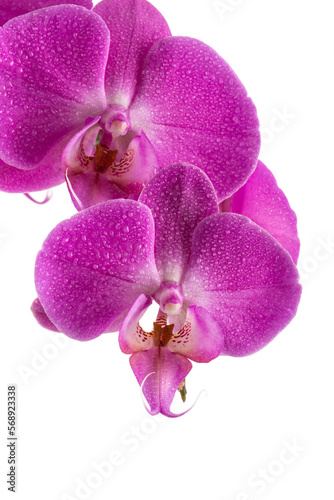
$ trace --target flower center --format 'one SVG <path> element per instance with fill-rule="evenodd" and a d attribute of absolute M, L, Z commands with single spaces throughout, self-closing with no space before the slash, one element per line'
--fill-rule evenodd
<path fill-rule="evenodd" d="M 174 324 L 167 325 L 167 316 L 160 308 L 156 320 L 153 324 L 153 328 L 151 332 L 146 332 L 140 325 L 138 321 L 137 326 L 137 333 L 140 339 L 141 337 L 146 339 L 153 336 L 156 346 L 165 347 L 172 338 L 174 338 L 173 332 Z"/>
<path fill-rule="evenodd" d="M 158 291 L 155 293 L 154 298 L 160 305 L 160 309 L 169 316 L 173 316 L 178 315 L 181 311 L 183 304 L 183 297 L 180 288 L 176 282 L 163 282 Z"/>
<path fill-rule="evenodd" d="M 99 172 L 106 172 L 111 176 L 115 176 L 120 175 L 129 170 L 132 163 L 132 156 L 127 152 L 129 144 L 135 135 L 130 129 L 131 125 L 129 118 L 128 112 L 123 106 L 113 105 L 108 106 L 95 127 L 95 139 L 93 151 L 90 153 L 85 150 L 85 144 L 84 137 L 82 147 L 89 161 L 94 161 L 95 165 L 95 170 Z"/>
<path fill-rule="evenodd" d="M 107 168 L 112 166 L 114 164 L 117 154 L 117 150 L 109 150 L 104 148 L 99 144 L 97 144 L 96 147 L 95 159 L 96 163 L 96 170 L 99 172 L 104 172 Z M 94 157 L 89 157 L 92 161 Z"/>
<path fill-rule="evenodd" d="M 110 130 L 114 138 L 115 137 L 122 136 L 126 134 L 128 130 L 128 125 L 126 121 L 114 120 L 111 125 Z"/>
<path fill-rule="evenodd" d="M 87 118 L 85 125 L 68 143 L 63 152 L 61 165 L 73 200 L 78 209 L 86 208 L 97 203 L 115 198 L 126 197 L 130 195 L 138 196 L 147 182 L 156 172 L 158 167 L 157 158 L 153 147 L 142 129 L 139 134 L 131 128 L 129 113 L 127 109 L 120 105 L 110 104 L 100 116 Z"/>
<path fill-rule="evenodd" d="M 137 323 L 136 330 L 138 336 L 147 340 L 148 338 L 153 337 L 156 345 L 157 346 L 165 347 L 171 340 L 174 343 L 188 343 L 191 331 L 191 324 L 187 321 L 185 322 L 181 329 L 174 333 L 173 334 L 174 324 L 167 324 L 167 314 L 160 309 L 159 310 L 156 321 L 153 324 L 153 328 L 151 332 L 147 332 L 140 326 L 139 322 Z"/>
<path fill-rule="evenodd" d="M 99 121 L 99 125 L 103 131 L 103 134 L 101 142 L 109 143 L 109 145 L 119 137 L 125 136 L 131 127 L 128 111 L 121 105 L 109 104 L 103 113 Z"/>
<path fill-rule="evenodd" d="M 166 346 L 173 336 L 173 332 L 174 324 L 168 325 L 167 324 L 165 319 L 165 324 L 161 324 L 158 322 L 154 322 L 153 325 L 153 335 L 157 346 L 162 346 L 162 347 Z"/>
<path fill-rule="evenodd" d="M 168 302 L 164 305 L 164 311 L 165 311 L 167 315 L 176 315 L 181 311 L 182 307 L 182 303 L 178 303 Z"/>
<path fill-rule="evenodd" d="M 69 144 L 68 152 L 66 154 L 66 167 L 70 169 L 70 174 L 93 172 L 105 173 L 107 178 L 122 175 L 129 170 L 133 162 L 134 152 L 129 146 L 131 142 L 136 135 L 131 129 L 131 125 L 128 112 L 123 106 L 117 105 L 108 105 L 101 117 L 93 118 L 88 119 L 84 128 Z"/>

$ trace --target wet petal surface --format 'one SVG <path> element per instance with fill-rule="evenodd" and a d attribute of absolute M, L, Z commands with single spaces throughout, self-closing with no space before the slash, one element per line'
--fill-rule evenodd
<path fill-rule="evenodd" d="M 233 195 L 231 211 L 248 217 L 269 232 L 290 254 L 296 265 L 299 253 L 300 245 L 297 228 L 297 220 L 295 212 L 292 210 L 286 197 L 282 190 L 278 187 L 275 178 L 268 168 L 260 161 L 259 161 L 256 169 L 244 186 Z"/>
<path fill-rule="evenodd" d="M 40 165 L 34 169 L 28 170 L 24 170 L 13 167 L 0 160 L 0 191 L 17 193 L 38 191 L 50 188 L 59 185 L 65 181 L 65 177 L 61 167 L 61 157 L 64 149 L 68 141 L 71 137 L 72 133 L 66 136 L 57 144 L 53 147 L 45 157 Z"/>
<path fill-rule="evenodd" d="M 139 200 L 151 209 L 155 223 L 156 234 L 155 255 L 157 265 L 162 281 L 172 280 L 178 282 L 181 278 L 190 255 L 192 235 L 198 223 L 207 216 L 218 212 L 217 199 L 212 185 L 208 178 L 199 168 L 187 165 L 175 164 L 160 171 L 147 185 L 140 196 Z"/>
<path fill-rule="evenodd" d="M 46 7 L 64 4 L 68 3 L 69 4 L 80 5 L 87 8 L 87 9 L 91 9 L 93 5 L 91 0 L 2 0 L 0 8 L 0 26 L 4 24 L 11 19 L 20 15 L 26 14 L 31 11 Z"/>
<path fill-rule="evenodd" d="M 64 5 L 38 10 L 9 21 L 0 32 L 0 154 L 3 161 L 18 168 L 27 169 L 36 168 L 47 154 L 65 135 L 83 125 L 89 115 L 96 115 L 105 108 L 104 75 L 109 46 L 109 32 L 103 20 L 96 14 L 80 6 Z"/>
<path fill-rule="evenodd" d="M 106 72 L 106 94 L 109 103 L 116 103 L 128 107 L 137 89 L 144 60 L 150 48 L 154 42 L 171 35 L 166 21 L 157 9 L 145 0 L 103 0 L 96 5 L 93 10 L 100 15 L 107 25 L 110 31 L 110 48 Z"/>
<path fill-rule="evenodd" d="M 198 225 L 194 234 L 190 263 L 182 286 L 185 297 L 190 303 L 200 305 L 206 309 L 220 325 L 224 334 L 224 342 L 223 353 L 235 356 L 248 355 L 262 348 L 270 341 L 288 324 L 295 315 L 301 294 L 301 288 L 298 282 L 298 272 L 290 256 L 271 235 L 245 217 L 234 214 L 219 214 L 207 218 Z"/>
<path fill-rule="evenodd" d="M 35 278 L 38 295 L 47 315 L 59 330 L 71 337 L 82 340 L 89 340 L 111 329 L 118 317 L 128 309 L 141 293 L 152 294 L 160 284 L 154 261 L 153 249 L 154 241 L 154 227 L 152 217 L 147 207 L 131 200 L 115 200 L 101 204 L 79 213 L 70 219 L 62 222 L 50 233 L 37 257 L 35 272 Z"/>
<path fill-rule="evenodd" d="M 151 49 L 144 64 L 143 75 L 137 95 L 130 109 L 130 116 L 133 127 L 144 130 L 157 153 L 160 169 L 174 162 L 185 162 L 198 166 L 208 175 L 216 190 L 219 201 L 229 196 L 243 185 L 255 168 L 260 145 L 259 125 L 255 108 L 245 89 L 235 74 L 225 61 L 212 49 L 200 41 L 184 37 L 170 37 L 157 42 Z"/>

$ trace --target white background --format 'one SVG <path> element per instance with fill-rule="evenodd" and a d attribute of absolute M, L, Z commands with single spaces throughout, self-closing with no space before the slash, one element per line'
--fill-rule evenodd
<path fill-rule="evenodd" d="M 174 34 L 196 37 L 209 44 L 225 58 L 239 76 L 257 106 L 264 142 L 261 158 L 274 173 L 298 216 L 301 242 L 300 267 L 304 289 L 297 317 L 270 345 L 260 352 L 247 358 L 220 358 L 206 365 L 195 365 L 187 381 L 190 403 L 202 388 L 207 391 L 190 413 L 178 419 L 152 418 L 143 408 L 138 387 L 125 355 L 118 349 L 117 334 L 104 335 L 90 343 L 81 343 L 51 334 L 37 325 L 28 308 L 35 296 L 33 273 L 35 256 L 48 232 L 60 221 L 75 213 L 64 185 L 54 190 L 54 197 L 46 206 L 35 205 L 22 195 L 0 194 L 1 419 L 0 460 L 1 498 L 13 498 L 6 490 L 7 455 L 6 442 L 6 386 L 11 383 L 17 384 L 18 399 L 17 442 L 18 463 L 17 500 L 127 499 L 134 498 L 157 499 L 264 500 L 333 499 L 333 285 L 334 279 L 333 170 L 333 21 L 334 7 L 331 0 L 167 0 L 152 0 L 164 15 Z M 96 474 L 96 465 L 104 463 L 105 479 Z M 275 120 L 278 112 L 290 116 L 283 121 Z M 295 447 L 294 455 L 284 449 Z"/>

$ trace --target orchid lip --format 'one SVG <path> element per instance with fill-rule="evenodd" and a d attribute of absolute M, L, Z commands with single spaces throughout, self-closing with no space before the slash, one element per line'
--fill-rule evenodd
<path fill-rule="evenodd" d="M 207 397 L 207 393 L 204 389 L 200 391 L 195 400 L 188 409 L 180 413 L 173 413 L 170 409 L 164 408 L 159 408 L 162 415 L 172 418 L 179 417 L 184 415 L 194 408 L 202 394 Z M 140 391 L 143 404 L 146 410 L 149 413 L 154 416 L 159 412 L 157 411 L 152 411 L 146 400 L 143 392 L 143 388 L 147 380 L 150 376 L 155 375 L 155 371 L 147 374 L 140 385 Z M 180 392 L 183 403 L 185 402 L 185 398 L 182 393 L 185 382 L 184 379 L 179 386 L 177 390 Z M 186 390 L 185 392 L 184 394 L 186 394 Z"/>

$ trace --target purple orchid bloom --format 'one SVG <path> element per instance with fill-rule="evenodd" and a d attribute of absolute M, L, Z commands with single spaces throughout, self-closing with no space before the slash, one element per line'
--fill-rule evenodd
<path fill-rule="evenodd" d="M 209 362 L 220 355 L 243 356 L 256 352 L 273 339 L 294 318 L 300 298 L 301 288 L 298 282 L 298 272 L 289 253 L 265 230 L 243 215 L 218 212 L 216 193 L 208 177 L 195 166 L 176 164 L 162 170 L 146 185 L 138 201 L 121 199 L 108 201 L 82 211 L 60 224 L 50 233 L 37 257 L 35 273 L 38 300 L 33 303 L 33 312 L 41 325 L 60 331 L 77 340 L 90 340 L 106 332 L 119 331 L 119 344 L 124 353 L 131 354 L 130 364 L 149 404 L 151 414 L 162 413 L 167 416 L 176 416 L 170 409 L 175 392 L 182 389 L 182 385 L 192 366 L 191 362 Z M 151 331 L 145 332 L 138 322 L 153 300 L 159 304 L 159 313 Z M 281 228 L 285 224 L 283 210 Z"/>
<path fill-rule="evenodd" d="M 244 87 L 226 62 L 212 49 L 200 41 L 185 37 L 172 37 L 166 22 L 158 11 L 145 0 L 103 0 L 90 11 L 79 6 L 63 5 L 42 9 L 9 21 L 0 32 L 0 158 L 0 189 L 11 192 L 36 191 L 54 186 L 64 181 L 64 173 L 74 202 L 78 210 L 112 198 L 137 197 L 145 184 L 158 170 L 169 164 L 180 161 L 197 165 L 210 177 L 220 202 L 230 196 L 244 184 L 255 168 L 260 144 L 259 126 L 255 108 Z"/>
<path fill-rule="evenodd" d="M 93 5 L 92 0 L 25 0 L 1 0 L 0 11 L 0 26 L 4 25 L 7 21 L 20 15 L 22 15 L 35 10 L 51 6 L 66 4 L 80 5 L 87 8 L 87 9 L 91 9 Z"/>

